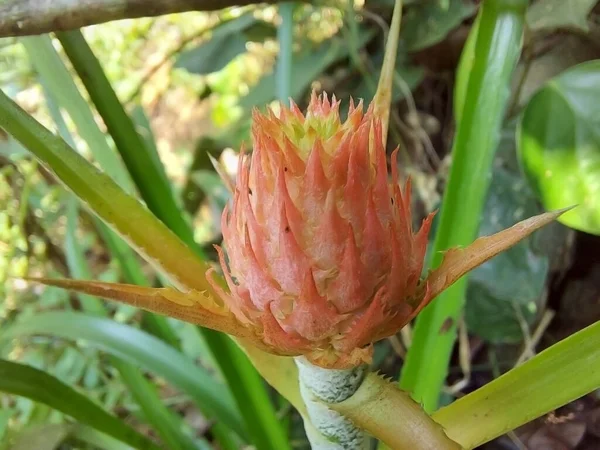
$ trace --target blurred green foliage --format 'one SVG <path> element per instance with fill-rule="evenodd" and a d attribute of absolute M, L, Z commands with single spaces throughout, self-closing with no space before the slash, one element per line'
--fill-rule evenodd
<path fill-rule="evenodd" d="M 133 308 L 97 302 L 124 335 L 104 335 L 115 340 L 101 351 L 89 334 L 110 321 L 99 318 L 76 319 L 83 311 L 90 312 L 88 299 L 67 294 L 57 289 L 36 287 L 14 277 L 36 275 L 159 284 L 157 274 L 86 211 L 77 207 L 72 197 L 9 136 L 1 134 L 0 145 L 0 331 L 10 326 L 55 326 L 54 337 L 33 337 L 11 341 L 3 347 L 2 358 L 39 369 L 83 395 L 156 443 L 172 432 L 169 448 L 237 448 L 252 441 L 238 422 L 243 415 L 230 397 L 232 388 L 225 384 L 219 358 L 195 327 L 172 320 L 156 321 Z M 207 152 L 221 159 L 233 176 L 235 153 L 243 142 L 249 144 L 250 112 L 253 107 L 264 107 L 277 99 L 277 6 L 252 6 L 212 13 L 197 12 L 115 22 L 87 28 L 82 32 L 121 102 L 132 118 L 144 146 L 165 176 L 187 223 L 193 224 L 196 241 L 213 260 L 212 244 L 220 242 L 220 215 L 229 194 L 208 161 Z M 556 31 L 580 35 L 597 31 L 596 1 L 585 0 L 565 11 L 566 2 L 537 0 L 526 14 L 530 29 L 520 67 L 523 80 L 513 86 L 511 116 L 520 116 L 521 89 L 538 92 L 526 107 L 519 133 L 528 179 L 521 176 L 516 160 L 514 129 L 510 129 L 507 161 L 494 175 L 479 233 L 490 234 L 540 210 L 539 197 L 548 209 L 582 201 L 578 191 L 596 189 L 599 125 L 593 87 L 586 85 L 574 101 L 575 87 L 567 81 L 578 74 L 597 81 L 597 62 L 584 65 L 544 86 L 539 82 L 528 86 L 524 80 L 535 78 L 530 69 Z M 415 210 L 424 211 L 437 203 L 445 182 L 453 124 L 451 95 L 458 58 L 479 3 L 465 0 L 406 1 L 398 58 L 391 131 L 394 146 L 401 142 L 403 170 L 413 175 L 416 193 Z M 335 92 L 339 99 L 372 98 L 382 60 L 382 50 L 393 1 L 380 0 L 353 5 L 341 0 L 326 8 L 295 4 L 290 95 L 303 107 L 312 87 Z M 47 38 L 5 39 L 0 40 L 0 82 L 4 90 L 47 127 L 69 137 L 81 153 L 136 191 L 115 150 L 120 141 L 107 133 L 106 126 L 55 36 Z M 493 343 L 519 343 L 526 337 L 523 328 L 534 329 L 544 307 L 551 258 L 531 239 L 474 272 L 468 290 L 466 317 L 468 331 Z M 44 404 L 21 396 L 0 394 L 0 449 L 19 448 L 58 449 L 64 441 L 72 448 L 122 449 L 124 444 L 68 417 Z M 144 344 L 149 360 L 125 358 L 154 391 L 153 395 L 174 414 L 152 418 L 125 382 L 123 371 L 107 353 L 120 357 L 119 344 Z M 268 390 L 280 426 L 290 438 L 292 448 L 307 448 L 301 421 L 284 400 Z M 582 180 L 584 188 L 561 190 L 560 206 L 543 176 L 551 164 L 557 178 Z M 570 226 L 597 233 L 597 201 L 587 201 Z M 397 359 L 387 342 L 377 347 L 377 365 L 390 362 L 397 376 Z M 570 164 L 545 156 L 559 140 Z M 43 44 L 57 50 L 60 58 L 42 64 Z M 164 346 L 162 370 L 153 365 L 152 351 Z M 539 132 L 569 119 L 559 136 Z M 549 108 L 566 97 L 569 108 Z M 174 377 L 170 365 L 189 370 Z M 150 424 L 165 420 L 162 433 Z M 534 135 L 536 143 L 522 142 Z"/>

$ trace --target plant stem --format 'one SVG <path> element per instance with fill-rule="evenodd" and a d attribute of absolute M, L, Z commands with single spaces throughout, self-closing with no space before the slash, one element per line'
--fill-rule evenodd
<path fill-rule="evenodd" d="M 432 268 L 438 267 L 443 258 L 443 251 L 456 246 L 463 246 L 472 242 L 476 236 L 489 182 L 493 159 L 500 134 L 500 129 L 508 101 L 510 81 L 519 56 L 527 1 L 523 0 L 484 0 L 478 20 L 478 25 L 474 27 L 461 57 L 456 87 L 455 106 L 458 127 L 452 153 L 452 165 L 440 212 L 439 225 L 434 241 Z M 400 386 L 411 393 L 416 401 L 422 403 L 426 412 L 437 410 L 439 394 L 447 374 L 447 367 L 456 337 L 456 325 L 442 333 L 444 323 L 456 324 L 462 312 L 467 284 L 464 277 L 439 296 L 435 301 L 421 312 L 416 322 L 413 341 L 403 368 Z"/>
<path fill-rule="evenodd" d="M 354 426 L 352 422 L 337 412 L 330 409 L 325 403 L 335 404 L 350 398 L 360 386 L 367 372 L 367 366 L 363 365 L 350 369 L 340 370 L 317 367 L 303 357 L 297 357 L 295 360 L 299 370 L 300 392 L 307 408 L 309 418 L 312 425 L 321 434 L 316 436 L 311 426 L 305 428 L 313 450 L 354 450 L 369 449 L 370 440 L 366 433 Z"/>

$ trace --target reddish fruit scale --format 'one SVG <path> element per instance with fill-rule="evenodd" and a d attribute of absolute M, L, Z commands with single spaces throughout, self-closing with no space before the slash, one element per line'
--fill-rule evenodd
<path fill-rule="evenodd" d="M 410 209 L 410 182 L 403 191 L 399 188 L 396 158 L 398 149 L 392 154 L 391 179 L 389 183 L 381 120 L 374 115 L 372 106 L 363 114 L 362 101 L 356 108 L 351 101 L 347 120 L 342 123 L 339 116 L 339 100 L 313 94 L 305 116 L 294 103 L 289 109 L 282 107 L 278 117 L 271 109 L 266 115 L 254 111 L 252 134 L 254 147 L 251 156 L 242 152 L 232 207 L 225 210 L 222 217 L 222 229 L 228 257 L 219 249 L 220 259 L 231 293 L 221 292 L 227 305 L 239 321 L 255 330 L 274 353 L 293 355 L 304 354 L 312 363 L 325 367 L 349 367 L 371 359 L 373 342 L 392 335 L 413 318 L 429 299 L 427 286 L 420 278 L 433 213 L 429 215 L 418 232 L 413 233 Z"/>

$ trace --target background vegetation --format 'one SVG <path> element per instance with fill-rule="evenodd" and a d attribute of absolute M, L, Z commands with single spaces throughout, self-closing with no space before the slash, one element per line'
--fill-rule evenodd
<path fill-rule="evenodd" d="M 195 12 L 114 22 L 56 35 L 0 40 L 1 88 L 49 128 L 60 134 L 131 193 L 137 191 L 154 213 L 201 254 L 214 260 L 212 243 L 220 242 L 219 217 L 228 195 L 206 155 L 218 156 L 233 175 L 236 153 L 243 141 L 249 143 L 250 109 L 289 95 L 305 107 L 311 88 L 335 93 L 338 98 L 370 101 L 375 91 L 393 1 L 336 1 L 323 6 L 296 4 L 234 8 L 211 13 Z M 3 134 L 0 144 L 0 339 L 3 358 L 41 370 L 30 370 L 3 361 L 0 376 L 18 395 L 0 393 L 0 448 L 36 449 L 81 448 L 123 449 L 123 441 L 136 448 L 149 448 L 148 440 L 170 449 L 308 448 L 300 418 L 290 405 L 266 386 L 232 343 L 191 325 L 139 312 L 132 308 L 29 284 L 18 276 L 68 277 L 158 285 L 162 280 L 118 238 L 88 212 L 12 139 Z M 410 327 L 376 346 L 375 368 L 412 390 L 429 390 L 417 376 L 418 366 L 440 360 L 442 367 L 431 369 L 445 383 L 442 404 L 475 390 L 544 348 L 600 319 L 600 239 L 600 62 L 600 12 L 595 1 L 536 0 L 528 8 L 525 38 L 496 152 L 478 233 L 491 234 L 539 211 L 580 203 L 579 209 L 478 269 L 468 279 L 464 312 L 433 330 L 442 337 L 432 351 L 422 342 L 431 332 L 432 314 L 424 315 L 414 332 Z M 467 94 L 460 82 L 472 69 L 467 58 L 457 67 L 480 4 L 469 0 L 405 1 L 388 146 L 401 145 L 401 173 L 413 179 L 416 219 L 439 206 L 448 176 L 450 153 Z M 591 449 L 600 447 L 600 405 L 597 394 L 591 394 L 484 447 L 492 449 Z M 425 361 L 402 366 L 412 342 L 421 347 Z M 133 119 L 137 134 L 129 131 L 116 97 Z M 98 71 L 88 73 L 96 55 L 110 86 Z M 452 352 L 448 374 L 443 353 L 445 344 Z"/>

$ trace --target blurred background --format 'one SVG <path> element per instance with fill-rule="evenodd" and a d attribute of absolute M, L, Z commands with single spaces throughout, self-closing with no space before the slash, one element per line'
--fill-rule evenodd
<path fill-rule="evenodd" d="M 277 101 L 276 69 L 280 49 L 293 59 L 289 93 L 303 109 L 312 89 L 328 91 L 343 100 L 342 112 L 351 97 L 369 102 L 375 92 L 393 0 L 335 0 L 324 6 L 292 4 L 292 22 L 283 22 L 276 6 L 262 5 L 119 21 L 87 27 L 82 32 L 147 145 L 159 156 L 177 202 L 194 226 L 194 238 L 214 260 L 212 244 L 220 242 L 219 217 L 229 195 L 210 163 L 208 153 L 220 159 L 234 175 L 238 150 L 244 142 L 251 147 L 249 132 L 251 110 Z M 470 277 L 466 310 L 448 379 L 447 402 L 485 384 L 547 346 L 600 319 L 600 240 L 597 229 L 576 230 L 556 223 L 476 270 Z M 0 328 L 31 318 L 44 311 L 81 310 L 86 299 L 57 289 L 34 286 L 16 278 L 24 275 L 124 281 L 133 266 L 140 276 L 155 283 L 157 275 L 134 254 L 118 255 L 103 227 L 17 143 L 4 134 L 0 138 Z M 395 81 L 389 143 L 401 147 L 401 174 L 413 177 L 415 218 L 419 223 L 428 211 L 438 208 L 445 185 L 455 127 L 453 97 L 458 60 L 481 2 L 474 0 L 410 0 L 405 2 Z M 574 66 L 600 57 L 600 8 L 586 0 L 559 1 L 539 0 L 530 6 L 522 55 L 515 76 L 480 232 L 488 235 L 543 210 L 542 196 L 523 175 L 517 150 L 519 117 L 535 94 L 544 89 L 548 81 Z M 90 143 L 99 129 L 108 148 L 115 146 L 57 39 L 46 37 L 0 39 L 0 85 L 41 123 L 67 137 L 83 155 L 95 160 Z M 4 357 L 39 368 L 76 388 L 147 436 L 157 436 L 104 351 L 83 341 L 38 337 L 12 341 L 2 349 Z M 26 398 L 0 393 L 0 449 L 69 449 L 122 448 L 67 426 L 72 421 L 61 413 Z M 600 449 L 600 397 L 596 392 L 487 445 L 485 449 Z M 213 423 L 201 413 L 194 401 L 154 373 L 146 374 L 164 404 L 182 419 L 180 426 L 199 448 L 224 448 L 215 435 Z M 193 326 L 170 320 L 172 343 L 182 354 L 220 379 L 219 370 L 203 339 Z M 410 328 L 377 345 L 374 366 L 384 374 L 397 380 L 411 337 Z M 308 449 L 300 418 L 288 404 L 271 395 L 294 449 Z M 103 303 L 112 319 L 153 332 L 153 324 L 132 307 Z M 596 127 L 595 152 L 600 153 L 599 109 L 576 110 L 575 119 Z M 590 164 L 586 173 L 565 173 L 564 177 L 599 177 L 600 165 Z M 278 41 L 278 27 L 288 26 L 292 41 Z M 585 94 L 599 100 L 600 85 Z M 79 87 L 79 99 L 69 83 Z"/>

